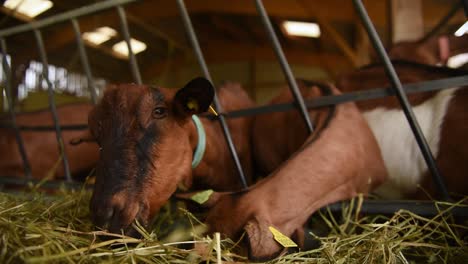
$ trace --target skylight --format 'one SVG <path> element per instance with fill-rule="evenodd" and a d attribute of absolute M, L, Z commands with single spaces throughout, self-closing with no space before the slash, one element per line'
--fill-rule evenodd
<path fill-rule="evenodd" d="M 52 2 L 48 0 L 6 0 L 3 6 L 11 10 L 15 10 L 19 13 L 30 18 L 33 18 L 44 12 L 49 9 L 53 6 Z"/>
<path fill-rule="evenodd" d="M 128 57 L 129 53 L 127 45 L 125 41 L 121 41 L 116 44 L 112 47 L 112 50 L 122 57 Z M 146 44 L 142 42 L 135 39 L 131 38 L 130 42 L 132 50 L 134 54 L 137 54 L 145 50 L 147 46 Z"/>
<path fill-rule="evenodd" d="M 283 26 L 287 34 L 293 36 L 309 37 L 316 38 L 320 37 L 321 32 L 320 29 L 319 25 L 316 23 L 309 22 L 287 21 L 283 21 Z"/>
<path fill-rule="evenodd" d="M 465 34 L 466 32 L 467 34 L 468 28 L 468 21 L 464 23 L 454 34 L 455 36 L 459 37 Z"/>
<path fill-rule="evenodd" d="M 83 39 L 90 43 L 95 45 L 99 45 L 107 41 L 111 38 L 116 36 L 117 32 L 113 29 L 109 27 L 101 27 L 89 32 L 85 32 L 83 35 Z"/>

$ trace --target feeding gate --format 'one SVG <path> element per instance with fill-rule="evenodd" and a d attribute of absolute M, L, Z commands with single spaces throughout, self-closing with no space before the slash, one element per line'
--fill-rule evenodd
<path fill-rule="evenodd" d="M 81 34 L 78 18 L 114 8 L 119 17 L 121 32 L 129 52 L 129 65 L 134 81 L 138 84 L 142 84 L 142 79 L 135 54 L 132 50 L 131 39 L 126 13 L 123 6 L 138 0 L 109 0 L 90 5 L 30 23 L 5 29 L 0 31 L 0 41 L 2 52 L 2 71 L 5 77 L 6 95 L 10 122 L 1 126 L 7 126 L 14 130 L 18 147 L 23 163 L 25 178 L 21 179 L 9 177 L 0 177 L 0 182 L 10 184 L 25 184 L 29 182 L 33 182 L 30 165 L 25 149 L 24 142 L 20 132 L 24 130 L 47 130 L 54 131 L 62 161 L 65 174 L 65 184 L 69 186 L 78 185 L 72 179 L 69 167 L 69 161 L 64 149 L 64 141 L 62 135 L 63 130 L 86 129 L 87 125 L 60 126 L 54 95 L 54 83 L 50 80 L 48 59 L 42 33 L 45 28 L 61 23 L 70 23 L 73 28 L 80 61 L 86 78 L 92 103 L 96 104 L 97 96 L 95 81 Z M 431 151 L 412 110 L 405 92 L 419 92 L 432 91 L 454 87 L 468 85 L 468 76 L 463 76 L 452 78 L 408 85 L 402 85 L 361 0 L 353 0 L 354 7 L 365 28 L 373 46 L 384 65 L 392 86 L 388 88 L 381 88 L 362 92 L 355 92 L 332 96 L 325 96 L 311 101 L 303 99 L 291 69 L 263 4 L 261 0 L 255 0 L 256 9 L 270 40 L 295 100 L 295 102 L 288 104 L 265 106 L 225 113 L 215 96 L 214 101 L 214 107 L 220 114 L 218 118 L 230 151 L 236 165 L 242 185 L 247 188 L 247 183 L 225 119 L 258 114 L 289 110 L 295 107 L 299 111 L 310 134 L 314 131 L 313 121 L 309 116 L 307 108 L 328 106 L 351 101 L 372 99 L 395 95 L 399 101 L 429 170 L 442 198 L 446 200 L 450 199 L 444 180 L 438 169 Z M 47 87 L 49 108 L 52 114 L 54 126 L 30 126 L 18 125 L 15 112 L 13 106 L 12 93 L 11 69 L 7 59 L 8 55 L 8 38 L 19 33 L 33 34 L 43 67 L 41 75 Z M 404 208 L 419 214 L 428 215 L 437 214 L 437 209 L 433 202 L 395 201 L 377 201 L 365 200 L 361 212 L 374 214 L 383 213 L 387 214 L 392 213 L 399 209 Z M 190 43 L 204 75 L 207 79 L 212 80 L 193 26 L 183 0 L 177 0 L 177 5 Z M 468 212 L 463 208 L 454 208 L 452 213 L 462 216 L 468 216 Z M 333 210 L 341 210 L 340 203 L 328 206 Z M 44 185 L 56 186 L 58 183 L 51 182 Z M 457 4 L 451 12 L 462 6 Z M 447 17 L 441 21 L 438 27 L 446 21 Z M 434 34 L 437 28 L 429 34 Z"/>

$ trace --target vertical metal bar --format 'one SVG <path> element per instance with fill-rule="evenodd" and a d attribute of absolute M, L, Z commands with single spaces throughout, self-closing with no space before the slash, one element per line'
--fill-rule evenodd
<path fill-rule="evenodd" d="M 117 10 L 120 18 L 122 32 L 129 51 L 129 55 L 131 70 L 134 78 L 137 84 L 142 84 L 142 80 L 138 66 L 137 61 L 132 49 L 131 44 L 131 39 L 128 27 L 128 25 L 125 12 L 123 8 L 121 6 L 117 6 Z"/>
<path fill-rule="evenodd" d="M 57 113 L 55 101 L 53 88 L 49 78 L 48 73 L 49 67 L 42 36 L 39 30 L 35 29 L 34 32 L 40 55 L 43 68 L 42 74 L 47 84 L 48 89 L 48 93 L 49 107 L 51 111 L 56 133 L 56 136 L 59 148 L 59 152 L 62 156 L 65 175 L 67 181 L 72 181 L 69 165 L 68 158 L 66 154 L 60 126 L 59 122 L 59 118 Z"/>
<path fill-rule="evenodd" d="M 447 200 L 450 199 L 444 180 L 438 169 L 431 151 L 423 134 L 417 121 L 407 97 L 402 87 L 401 83 L 391 62 L 369 17 L 361 0 L 353 0 L 354 5 L 366 30 L 373 45 L 384 64 L 386 72 L 390 81 L 409 124 L 424 158 L 435 182 L 441 194 L 443 199 Z"/>
<path fill-rule="evenodd" d="M 93 78 L 88 58 L 81 36 L 80 28 L 78 23 L 76 19 L 74 17 L 71 21 L 75 32 L 76 40 L 80 56 L 81 62 L 82 65 L 86 75 L 87 76 L 88 88 L 90 92 L 92 103 L 95 104 L 97 103 L 97 96 Z"/>
<path fill-rule="evenodd" d="M 190 18 L 183 0 L 177 0 L 178 6 L 181 16 L 183 20 L 184 26 L 194 51 L 203 73 L 208 80 L 212 81 L 208 68 L 204 59 L 203 54 L 200 47 L 192 24 Z M 247 188 L 248 187 L 243 170 L 232 139 L 229 129 L 227 125 L 226 120 L 222 113 L 222 108 L 220 104 L 216 95 L 215 95 L 213 104 L 217 112 L 220 113 L 219 117 L 219 121 L 225 136 L 226 141 L 240 178 L 243 188 Z"/>
<path fill-rule="evenodd" d="M 461 7 L 462 9 L 462 2 L 457 0 L 447 14 L 440 20 L 434 28 L 423 37 L 422 42 L 424 42 L 438 33 L 449 21 L 457 12 Z"/>
<path fill-rule="evenodd" d="M 272 43 L 274 49 L 277 57 L 288 82 L 289 86 L 302 116 L 310 133 L 312 133 L 314 129 L 304 102 L 304 99 L 301 94 L 294 77 L 291 69 L 284 54 L 278 39 L 274 31 L 265 9 L 261 0 L 256 0 L 256 6 L 265 27 Z"/>
<path fill-rule="evenodd" d="M 32 177 L 31 172 L 31 168 L 25 149 L 24 142 L 21 136 L 16 120 L 16 116 L 14 111 L 12 95 L 11 90 L 12 92 L 11 81 L 11 69 L 7 61 L 7 48 L 5 38 L 0 39 L 3 58 L 2 57 L 3 71 L 5 75 L 6 88 L 5 86 L 8 106 L 8 109 L 12 124 L 15 134 L 16 140 L 21 157 L 23 162 L 23 166 L 26 179 L 30 180 Z"/>

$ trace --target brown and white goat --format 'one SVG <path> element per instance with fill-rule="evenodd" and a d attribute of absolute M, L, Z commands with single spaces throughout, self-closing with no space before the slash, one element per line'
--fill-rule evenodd
<path fill-rule="evenodd" d="M 64 177 L 64 172 L 63 163 L 59 161 L 60 155 L 55 130 L 48 130 L 46 131 L 23 131 L 20 133 L 24 143 L 26 153 L 31 167 L 31 171 L 33 178 L 40 179 L 46 177 L 51 171 L 55 178 L 59 178 Z M 66 154 L 69 160 L 69 165 L 72 176 L 81 176 L 90 172 L 97 162 L 99 155 L 98 146 L 94 143 L 86 143 L 75 146 L 69 144 L 70 140 L 87 137 L 88 131 L 84 130 L 63 130 L 62 135 Z M 6 176 L 22 177 L 24 174 L 23 162 L 18 147 L 14 130 L 11 128 L 0 128 L 0 174 Z M 60 125 L 77 125 L 86 124 L 89 111 L 92 109 L 92 104 L 78 103 L 57 107 L 57 111 Z M 47 110 L 38 111 L 18 114 L 16 118 L 18 126 L 47 126 L 54 127 L 51 111 Z M 9 117 L 5 115 L 1 121 L 8 125 Z M 58 164 L 57 170 L 53 171 L 55 164 Z"/>
<path fill-rule="evenodd" d="M 90 112 L 89 123 L 91 133 L 101 147 L 101 154 L 96 170 L 96 181 L 90 205 L 94 223 L 99 226 L 106 227 L 112 232 L 120 233 L 121 228 L 128 234 L 135 235 L 130 223 L 137 219 L 143 224 L 147 224 L 151 219 L 168 200 L 178 187 L 195 189 L 208 188 L 222 191 L 241 189 L 241 184 L 218 121 L 199 116 L 206 135 L 206 149 L 199 165 L 192 169 L 192 160 L 198 145 L 203 141 L 192 116 L 206 111 L 211 103 L 214 95 L 214 88 L 208 80 L 198 77 L 179 90 L 144 85 L 122 84 L 108 88 L 99 104 Z M 236 149 L 249 181 L 252 169 L 250 143 L 251 118 L 240 118 L 227 121 Z M 238 84 L 227 83 L 218 90 L 219 101 L 225 111 L 251 107 L 253 102 Z"/>
<path fill-rule="evenodd" d="M 418 147 L 401 108 L 395 96 L 384 98 L 357 102 L 358 107 L 363 113 L 379 143 L 390 178 L 376 192 L 386 198 L 428 198 L 426 192 L 434 198 L 439 197 L 421 153 Z M 465 137 L 468 133 L 468 89 L 461 87 L 455 87 L 444 90 L 421 93 L 407 94 L 416 117 L 434 156 L 441 173 L 445 178 L 448 189 L 453 194 L 468 195 L 468 182 L 465 175 L 468 170 L 468 147 Z M 339 78 L 337 84 L 343 92 L 359 91 L 379 87 L 386 87 L 390 86 L 384 67 L 380 65 L 373 65 L 355 71 Z M 468 74 L 467 72 L 446 68 L 397 61 L 393 64 L 402 83 L 411 83 L 452 77 Z M 422 189 L 417 187 L 422 185 Z"/>

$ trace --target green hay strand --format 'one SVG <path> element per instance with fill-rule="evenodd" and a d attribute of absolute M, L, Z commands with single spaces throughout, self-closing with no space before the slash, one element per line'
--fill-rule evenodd
<path fill-rule="evenodd" d="M 207 229 L 196 217 L 183 208 L 174 209 L 182 205 L 164 207 L 150 229 L 146 229 L 137 222 L 132 225 L 142 236 L 141 240 L 95 229 L 90 220 L 89 209 L 90 191 L 61 191 L 53 196 L 38 192 L 24 193 L 0 193 L 0 263 L 216 263 L 220 260 L 224 262 L 250 262 L 244 257 L 236 254 L 237 242 L 226 239 L 217 239 L 202 235 Z M 466 204 L 468 197 L 454 204 L 448 203 L 439 203 L 439 214 L 431 218 L 426 218 L 404 210 L 400 210 L 392 216 L 363 216 L 359 214 L 362 203 L 362 197 L 358 197 L 342 209 L 342 215 L 334 215 L 330 212 L 318 213 L 312 219 L 313 226 L 320 223 L 327 229 L 328 235 L 321 237 L 313 233 L 307 234 L 321 242 L 318 249 L 285 254 L 267 263 L 445 263 L 465 263 L 468 258 L 467 227 L 466 222 L 455 222 L 448 212 L 452 206 Z M 110 240 L 102 240 L 103 236 L 107 236 Z"/>

